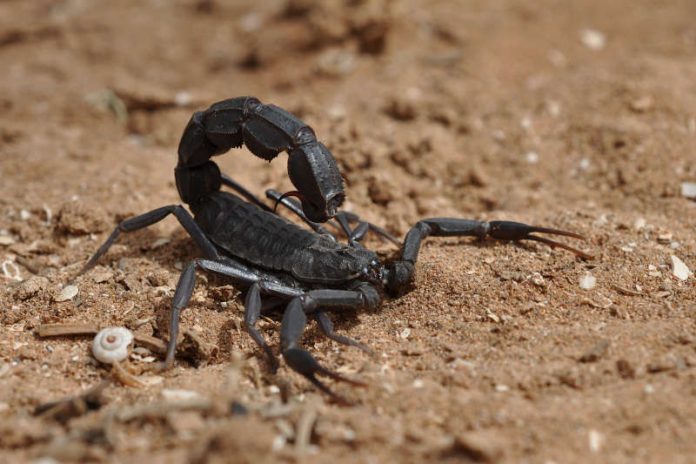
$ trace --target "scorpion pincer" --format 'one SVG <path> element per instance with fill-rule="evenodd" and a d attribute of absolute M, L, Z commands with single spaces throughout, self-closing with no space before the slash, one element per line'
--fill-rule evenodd
<path fill-rule="evenodd" d="M 416 263 L 422 241 L 429 236 L 470 236 L 514 241 L 531 240 L 566 249 L 585 259 L 592 258 L 587 253 L 535 233 L 583 238 L 580 234 L 508 221 L 481 221 L 452 218 L 432 218 L 419 220 L 405 236 L 402 244 L 387 232 L 351 213 L 339 211 L 345 195 L 340 171 L 330 151 L 317 140 L 312 129 L 290 113 L 274 105 L 266 105 L 252 97 L 238 97 L 216 103 L 206 110 L 194 113 L 183 133 L 178 150 L 178 163 L 175 170 L 176 184 L 181 200 L 189 206 L 193 216 L 180 205 L 165 206 L 121 222 L 81 270 L 80 274 L 92 268 L 122 232 L 129 232 L 147 227 L 173 214 L 196 243 L 204 257 L 190 260 L 181 273 L 172 302 L 167 350 L 164 365 L 169 368 L 174 361 L 180 313 L 189 303 L 195 283 L 195 270 L 199 269 L 227 276 L 245 290 L 245 328 L 265 353 L 273 370 L 278 368 L 277 356 L 256 326 L 263 310 L 284 304 L 280 335 L 280 352 L 286 364 L 336 400 L 343 401 L 319 379 L 319 375 L 356 385 L 364 384 L 323 367 L 300 343 L 309 318 L 314 319 L 323 333 L 337 342 L 370 351 L 361 343 L 336 333 L 326 311 L 359 308 L 376 308 L 385 296 L 397 297 L 407 292 L 413 284 Z M 302 228 L 285 219 L 233 179 L 221 173 L 211 158 L 243 144 L 256 156 L 270 161 L 283 151 L 288 153 L 288 175 L 297 190 L 283 195 L 273 191 L 266 192 L 268 197 L 287 206 L 309 224 L 313 231 Z M 386 264 L 381 263 L 376 253 L 363 247 L 360 241 L 370 230 L 401 246 L 400 257 Z M 348 242 L 343 244 L 318 222 L 337 221 Z M 220 190 L 223 184 L 233 189 L 237 194 Z M 299 205 L 286 196 L 296 196 L 302 201 Z"/>

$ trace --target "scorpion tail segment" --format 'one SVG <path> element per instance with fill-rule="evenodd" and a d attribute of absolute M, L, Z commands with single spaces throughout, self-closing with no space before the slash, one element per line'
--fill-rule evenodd
<path fill-rule="evenodd" d="M 490 228 L 488 234 L 492 238 L 504 240 L 530 240 L 544 243 L 552 247 L 558 247 L 569 251 L 584 259 L 593 259 L 593 256 L 580 250 L 560 242 L 531 234 L 536 233 L 541 233 L 564 236 L 584 240 L 585 237 L 577 233 L 556 229 L 533 226 L 521 223 L 509 221 L 491 221 L 489 224 Z"/>
<path fill-rule="evenodd" d="M 290 153 L 288 164 L 288 174 L 293 184 L 302 195 L 302 207 L 306 216 L 313 222 L 325 222 L 335 216 L 345 197 L 343 182 L 337 163 L 330 151 L 320 142 L 314 140 L 302 144 L 293 149 Z"/>

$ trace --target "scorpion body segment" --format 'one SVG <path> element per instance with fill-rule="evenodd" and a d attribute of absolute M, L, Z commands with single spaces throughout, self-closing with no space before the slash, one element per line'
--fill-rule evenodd
<path fill-rule="evenodd" d="M 301 198 L 304 214 L 314 222 L 323 222 L 334 216 L 344 199 L 343 182 L 335 160 L 327 147 L 317 140 L 312 128 L 290 113 L 274 105 L 265 105 L 253 97 L 238 97 L 215 103 L 205 111 L 195 112 L 187 124 L 179 144 L 178 153 L 178 163 L 175 172 L 177 188 L 181 198 L 187 204 L 193 205 L 220 188 L 223 179 L 217 166 L 209 159 L 244 144 L 255 155 L 268 161 L 272 160 L 281 152 L 285 151 L 289 153 L 288 174 L 298 191 L 293 194 Z"/>
<path fill-rule="evenodd" d="M 244 323 L 249 334 L 264 352 L 273 370 L 278 366 L 276 355 L 256 325 L 264 309 L 284 305 L 280 334 L 280 351 L 286 364 L 333 398 L 341 399 L 316 377 L 320 375 L 357 385 L 363 385 L 325 368 L 307 351 L 301 347 L 301 338 L 310 317 L 316 321 L 320 330 L 331 340 L 370 351 L 361 343 L 335 333 L 326 311 L 360 308 L 376 308 L 385 295 L 399 296 L 409 291 L 414 282 L 416 265 L 422 242 L 429 236 L 465 236 L 513 241 L 531 240 L 568 250 L 585 259 L 592 258 L 584 252 L 537 234 L 549 234 L 583 238 L 576 233 L 506 221 L 482 221 L 453 218 L 432 218 L 419 220 L 404 237 L 403 244 L 379 227 L 361 220 L 356 214 L 336 210 L 343 200 L 343 183 L 333 156 L 315 137 L 312 129 L 291 114 L 273 105 L 265 105 L 253 97 L 240 97 L 219 102 L 204 111 L 195 113 L 184 130 L 179 147 L 179 160 L 175 171 L 177 188 L 183 201 L 189 204 L 193 217 L 180 205 L 164 206 L 121 222 L 79 272 L 86 272 L 105 254 L 121 233 L 145 228 L 171 215 L 175 216 L 201 250 L 203 257 L 191 260 L 181 273 L 172 302 L 165 366 L 171 366 L 174 361 L 180 313 L 188 304 L 193 292 L 196 270 L 200 269 L 227 276 L 246 291 Z M 222 173 L 211 158 L 243 143 L 258 157 L 270 160 L 283 151 L 289 152 L 288 173 L 298 192 L 289 192 L 301 199 L 301 207 L 292 199 L 273 191 L 267 191 L 267 195 L 307 221 L 314 231 L 306 230 L 281 217 L 248 190 Z M 402 246 L 398 257 L 383 265 L 375 254 L 359 242 L 369 230 Z M 333 216 L 349 241 L 345 245 L 317 222 L 328 221 Z M 220 190 L 222 184 L 231 187 L 245 198 Z"/>
<path fill-rule="evenodd" d="M 306 284 L 316 283 L 325 284 L 346 284 L 360 277 L 364 269 L 369 267 L 377 258 L 375 253 L 366 249 L 354 248 L 336 242 L 323 235 L 313 233 L 298 226 L 277 215 L 266 212 L 234 195 L 226 192 L 217 192 L 210 195 L 192 207 L 195 220 L 205 234 L 215 245 L 228 254 L 257 267 L 271 271 L 287 273 L 297 280 Z"/>

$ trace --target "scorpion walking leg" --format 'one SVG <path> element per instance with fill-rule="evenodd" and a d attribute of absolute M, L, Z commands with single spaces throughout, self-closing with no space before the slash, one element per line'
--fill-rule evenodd
<path fill-rule="evenodd" d="M 230 277 L 238 282 L 257 287 L 265 292 L 282 296 L 289 298 L 301 295 L 301 291 L 284 285 L 272 277 L 251 270 L 245 266 L 230 259 L 219 260 L 219 261 L 197 258 L 188 263 L 182 272 L 178 281 L 172 303 L 169 327 L 169 339 L 164 364 L 165 370 L 173 365 L 179 328 L 179 319 L 181 311 L 188 305 L 195 285 L 195 269 L 199 268 Z M 251 301 L 247 298 L 252 314 L 260 309 L 256 309 L 256 303 L 252 295 Z M 252 337 L 256 340 L 253 333 Z"/>
<path fill-rule="evenodd" d="M 363 221 L 357 214 L 346 211 L 340 211 L 335 216 L 341 225 L 349 239 L 357 241 L 361 240 L 368 231 L 371 231 L 380 237 L 389 241 L 398 246 L 401 246 L 401 242 L 386 230 L 376 225 L 366 221 Z M 350 227 L 346 227 L 343 223 L 348 224 L 351 222 L 357 222 L 358 224 L 355 229 L 350 230 Z"/>
<path fill-rule="evenodd" d="M 248 200 L 250 202 L 258 206 L 262 209 L 266 211 L 272 211 L 272 209 L 267 205 L 259 198 L 243 186 L 233 179 L 227 175 L 221 172 L 221 180 L 223 184 L 232 189 Z"/>
<path fill-rule="evenodd" d="M 181 224 L 203 252 L 204 256 L 211 259 L 220 259 L 218 251 L 191 216 L 181 205 L 169 205 L 151 211 L 125 220 L 118 224 L 111 234 L 82 268 L 77 275 L 82 274 L 95 266 L 97 262 L 108 250 L 119 236 L 121 232 L 130 232 L 144 228 L 154 224 L 162 220 L 171 214 L 174 214 Z"/>
<path fill-rule="evenodd" d="M 300 347 L 300 340 L 307 323 L 307 315 L 316 312 L 320 308 L 354 308 L 364 306 L 374 307 L 379 303 L 377 294 L 372 287 L 366 286 L 357 290 L 335 290 L 329 289 L 313 290 L 291 300 L 286 309 L 281 322 L 281 345 L 282 355 L 289 367 L 302 375 L 318 388 L 340 402 L 345 402 L 345 400 L 333 392 L 317 378 L 317 375 L 323 375 L 338 381 L 346 382 L 356 386 L 365 386 L 364 383 L 345 377 L 324 367 L 307 351 Z"/>
<path fill-rule="evenodd" d="M 361 241 L 368 231 L 372 231 L 378 235 L 390 241 L 398 246 L 401 246 L 401 242 L 387 231 L 381 227 L 365 221 L 362 221 L 358 215 L 345 211 L 339 211 L 329 223 L 338 229 L 343 231 L 352 246 L 359 246 L 356 242 Z M 333 235 L 324 227 L 307 219 L 302 210 L 300 203 L 290 198 L 284 196 L 275 190 L 269 189 L 266 193 L 267 198 L 283 205 L 309 225 L 314 230 L 319 233 Z M 359 222 L 354 230 L 349 226 L 350 222 Z"/>
<path fill-rule="evenodd" d="M 397 295 L 403 294 L 413 278 L 414 270 L 422 240 L 429 236 L 474 236 L 482 239 L 488 237 L 496 239 L 513 241 L 530 240 L 544 243 L 552 247 L 557 247 L 565 249 L 584 259 L 592 259 L 591 255 L 563 243 L 533 234 L 534 233 L 543 233 L 570 237 L 578 239 L 585 239 L 581 234 L 555 229 L 535 226 L 509 221 L 494 221 L 488 222 L 464 219 L 446 218 L 432 218 L 422 220 L 415 224 L 407 234 L 404 241 L 401 260 L 392 263 L 388 271 L 387 286 L 390 292 Z"/>
<path fill-rule="evenodd" d="M 373 356 L 374 351 L 366 345 L 358 341 L 342 335 L 338 334 L 334 331 L 333 323 L 325 311 L 319 311 L 314 314 L 314 318 L 323 334 L 328 338 L 336 342 L 344 345 L 356 347 Z"/>
<path fill-rule="evenodd" d="M 251 337 L 264 351 L 269 361 L 273 374 L 278 370 L 278 362 L 275 355 L 263 336 L 256 327 L 257 322 L 260 317 L 262 308 L 262 304 L 260 292 L 261 287 L 258 283 L 254 283 L 247 292 L 245 303 L 245 326 Z"/>
<path fill-rule="evenodd" d="M 335 236 L 328 230 L 320 224 L 309 220 L 303 211 L 300 203 L 291 199 L 278 192 L 269 188 L 266 192 L 267 198 L 271 199 L 276 205 L 281 204 L 287 208 L 301 219 L 316 232 L 322 234 L 332 237 L 334 241 L 337 241 Z"/>

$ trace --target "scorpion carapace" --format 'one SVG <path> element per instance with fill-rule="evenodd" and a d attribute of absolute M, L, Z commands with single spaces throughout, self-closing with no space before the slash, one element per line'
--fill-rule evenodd
<path fill-rule="evenodd" d="M 290 113 L 276 106 L 263 104 L 255 97 L 237 97 L 216 103 L 206 110 L 194 113 L 184 131 L 178 149 L 178 163 L 175 171 L 176 183 L 182 202 L 193 205 L 220 188 L 225 179 L 211 158 L 243 144 L 256 156 L 271 161 L 283 150 L 289 153 L 288 167 L 289 178 L 298 191 L 290 192 L 301 199 L 304 214 L 313 222 L 324 222 L 333 217 L 344 200 L 343 182 L 334 157 L 326 147 L 316 139 L 313 129 Z"/>
<path fill-rule="evenodd" d="M 195 113 L 185 130 L 179 148 L 179 161 L 176 172 L 177 186 L 183 200 L 190 205 L 194 218 L 180 205 L 165 206 L 121 222 L 85 265 L 81 273 L 91 268 L 122 232 L 129 232 L 149 226 L 173 213 L 204 255 L 190 261 L 182 271 L 173 297 L 167 349 L 164 366 L 171 366 L 174 362 L 180 311 L 188 305 L 194 288 L 196 268 L 227 276 L 245 290 L 245 327 L 264 352 L 273 370 L 278 367 L 276 354 L 256 326 L 262 311 L 284 305 L 280 334 L 280 352 L 286 364 L 333 398 L 342 401 L 316 376 L 321 375 L 356 385 L 363 385 L 323 367 L 300 344 L 308 317 L 313 318 L 322 332 L 332 340 L 369 351 L 363 344 L 335 333 L 326 311 L 365 307 L 377 308 L 384 296 L 398 296 L 407 292 L 413 284 L 417 259 L 422 241 L 429 236 L 468 236 L 516 241 L 531 240 L 566 249 L 586 260 L 591 256 L 565 244 L 535 234 L 548 234 L 583 238 L 575 233 L 506 221 L 481 221 L 451 218 L 424 219 L 416 223 L 406 235 L 402 244 L 383 229 L 361 220 L 354 214 L 337 210 L 343 195 L 341 178 L 332 155 L 314 137 L 314 132 L 295 117 L 275 106 L 261 104 L 251 96 L 218 102 L 202 113 Z M 305 220 L 315 231 L 306 230 L 276 214 L 261 200 L 231 178 L 222 174 L 209 158 L 243 142 L 258 156 L 271 159 L 283 150 L 290 150 L 289 172 L 302 200 L 302 208 L 293 200 L 272 190 L 265 192 L 269 198 L 286 206 Z M 401 246 L 401 255 L 395 260 L 383 265 L 375 253 L 364 248 L 360 241 L 369 230 Z M 334 216 L 339 228 L 347 237 L 348 244 L 341 244 L 329 230 L 313 221 L 324 221 Z M 228 185 L 243 197 L 219 189 L 221 184 Z"/>

